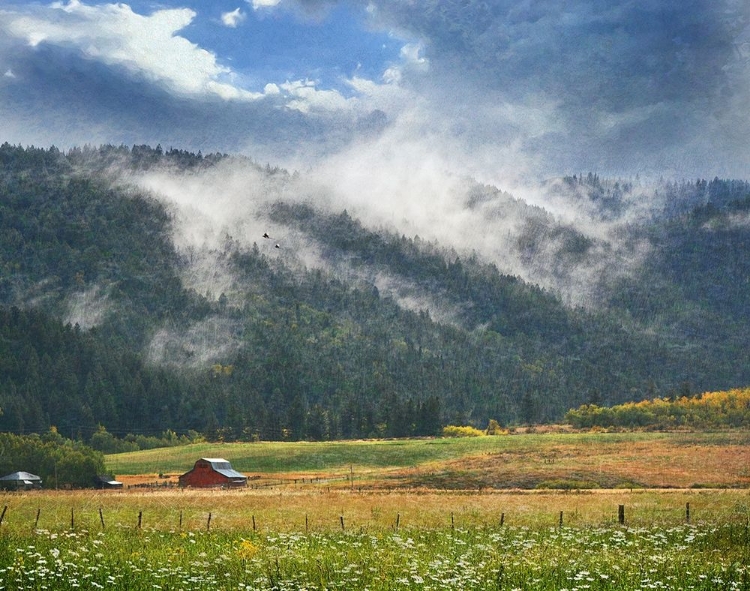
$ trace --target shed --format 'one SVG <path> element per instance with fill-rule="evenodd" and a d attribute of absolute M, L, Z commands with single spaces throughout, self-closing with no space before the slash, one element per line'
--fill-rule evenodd
<path fill-rule="evenodd" d="M 94 480 L 94 484 L 95 488 L 100 489 L 123 489 L 123 483 L 119 481 L 108 475 L 97 475 Z"/>
<path fill-rule="evenodd" d="M 194 468 L 179 477 L 179 486 L 184 487 L 242 487 L 247 485 L 247 477 L 233 469 L 229 461 L 221 458 L 201 458 L 195 462 Z"/>
<path fill-rule="evenodd" d="M 18 471 L 0 478 L 0 488 L 7 490 L 24 490 L 41 489 L 42 485 L 42 480 L 39 476 L 23 471 Z"/>

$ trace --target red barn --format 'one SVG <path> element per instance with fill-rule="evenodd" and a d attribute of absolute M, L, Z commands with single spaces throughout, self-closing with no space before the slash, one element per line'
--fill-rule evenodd
<path fill-rule="evenodd" d="M 247 482 L 247 477 L 233 469 L 229 461 L 221 458 L 202 458 L 195 462 L 194 468 L 179 477 L 179 485 L 182 487 L 239 487 L 246 486 Z"/>

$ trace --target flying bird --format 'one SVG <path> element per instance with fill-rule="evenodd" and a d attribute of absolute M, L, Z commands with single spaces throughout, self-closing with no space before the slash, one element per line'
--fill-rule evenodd
<path fill-rule="evenodd" d="M 265 233 L 261 236 L 265 239 L 270 239 L 272 238 L 267 232 L 263 232 Z M 280 249 L 281 248 L 279 243 L 276 243 L 275 246 L 276 249 Z"/>

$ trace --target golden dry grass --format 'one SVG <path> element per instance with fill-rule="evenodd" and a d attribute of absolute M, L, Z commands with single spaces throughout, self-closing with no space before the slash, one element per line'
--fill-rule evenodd
<path fill-rule="evenodd" d="M 573 486 L 578 483 L 583 487 L 640 487 L 644 488 L 733 487 L 745 488 L 750 486 L 750 446 L 744 443 L 704 444 L 690 443 L 678 438 L 656 438 L 644 440 L 609 440 L 603 437 L 586 442 L 559 442 L 536 449 L 506 451 L 467 457 L 435 465 L 426 471 L 403 471 L 401 476 L 414 482 L 449 487 L 460 481 L 471 483 L 474 488 L 502 488 L 509 484 L 521 487 L 532 487 L 559 482 Z"/>
<path fill-rule="evenodd" d="M 171 457 L 172 450 L 107 457 L 124 469 L 131 465 L 166 465 L 191 467 L 188 458 L 224 456 L 251 466 L 259 456 L 266 471 L 248 471 L 250 487 L 240 490 L 183 490 L 162 485 L 176 482 L 179 469 L 160 476 L 155 472 L 117 476 L 129 485 L 144 482 L 162 484 L 157 488 L 127 488 L 122 491 L 44 491 L 25 493 L 0 493 L 0 509 L 8 507 L 2 528 L 62 530 L 71 527 L 71 510 L 75 529 L 100 530 L 100 508 L 107 528 L 116 527 L 136 530 L 140 512 L 143 529 L 194 530 L 210 528 L 252 530 L 253 524 L 260 531 L 340 530 L 342 515 L 345 529 L 378 531 L 395 527 L 398 518 L 400 527 L 441 528 L 471 526 L 498 526 L 502 515 L 506 525 L 557 525 L 562 511 L 565 524 L 586 526 L 616 522 L 618 505 L 625 505 L 628 525 L 673 524 L 684 522 L 686 503 L 690 503 L 693 520 L 713 521 L 737 512 L 750 515 L 750 433 L 739 431 L 725 433 L 551 433 L 479 438 L 475 441 L 422 440 L 379 442 L 338 442 L 334 444 L 228 444 L 187 446 Z M 275 469 L 274 456 L 287 470 Z"/>
<path fill-rule="evenodd" d="M 401 528 L 431 528 L 499 526 L 502 515 L 505 525 L 556 526 L 562 511 L 565 525 L 584 526 L 616 523 L 619 504 L 626 506 L 626 523 L 632 526 L 673 525 L 685 522 L 686 504 L 690 504 L 692 520 L 710 522 L 726 518 L 739 511 L 749 512 L 750 490 L 608 490 L 565 492 L 534 491 L 448 492 L 425 490 L 387 492 L 338 490 L 178 490 L 141 491 L 132 489 L 122 492 L 73 491 L 48 491 L 0 494 L 0 505 L 9 507 L 1 527 L 31 531 L 35 527 L 54 531 L 70 529 L 72 512 L 74 529 L 101 530 L 99 509 L 107 528 L 137 529 L 139 513 L 142 529 L 171 530 L 205 530 L 210 525 L 211 529 L 233 530 L 237 529 L 267 531 L 328 531 L 340 529 L 342 516 L 346 530 L 380 531 L 395 528 L 397 518 Z"/>

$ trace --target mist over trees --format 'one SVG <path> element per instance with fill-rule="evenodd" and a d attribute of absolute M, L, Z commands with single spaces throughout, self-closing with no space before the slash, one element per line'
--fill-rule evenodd
<path fill-rule="evenodd" d="M 115 444 L 106 437 L 184 435 L 191 431 L 213 439 L 329 439 L 380 436 L 435 435 L 447 424 L 485 427 L 492 418 L 502 425 L 554 421 L 583 404 L 607 406 L 649 398 L 746 386 L 750 381 L 750 205 L 750 186 L 744 180 L 662 182 L 649 215 L 622 225 L 622 243 L 652 246 L 632 273 L 602 277 L 591 285 L 595 306 L 569 306 L 558 294 L 500 269 L 476 252 L 460 252 L 436 242 L 369 227 L 350 213 L 322 208 L 313 201 L 275 201 L 259 221 L 315 245 L 317 264 L 309 265 L 258 235 L 254 244 L 226 235 L 220 245 L 201 247 L 229 278 L 226 291 L 209 293 L 189 286 L 184 279 L 197 252 L 175 247 L 175 211 L 156 196 L 124 180 L 130 174 L 157 169 L 191 178 L 235 158 L 143 146 L 58 149 L 23 148 L 2 144 L 0 156 L 0 430 L 19 434 L 46 433 L 52 425 L 65 437 Z M 585 267 L 604 246 L 538 208 L 528 209 L 492 188 L 476 186 L 473 203 L 499 198 L 526 216 L 522 234 L 509 247 L 530 258 L 535 251 L 554 251 L 560 275 Z M 629 181 L 609 181 L 592 174 L 560 179 L 558 190 L 586 204 L 606 220 L 626 219 L 636 188 Z M 246 161 L 261 179 L 285 181 L 292 174 Z M 383 280 L 397 288 L 382 290 Z"/>

